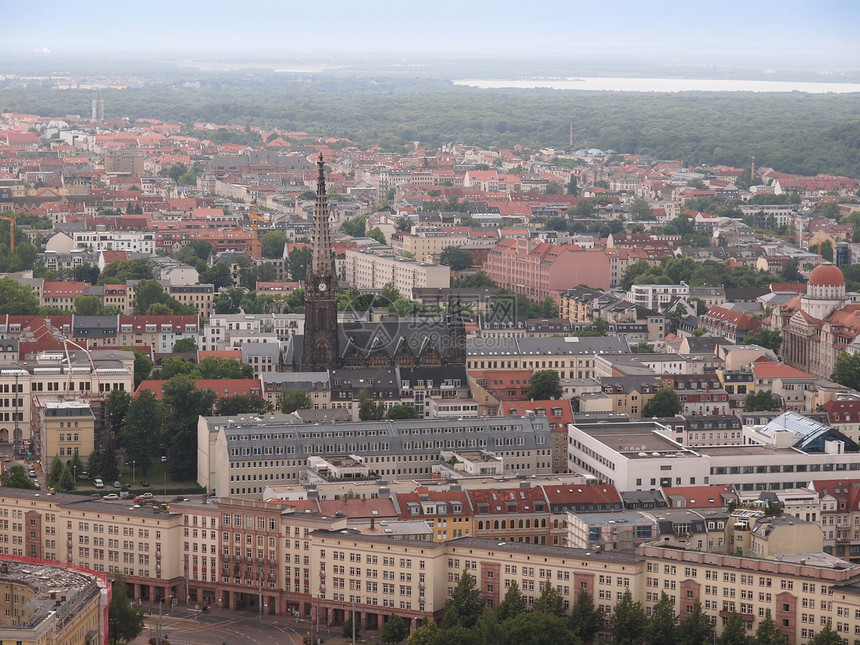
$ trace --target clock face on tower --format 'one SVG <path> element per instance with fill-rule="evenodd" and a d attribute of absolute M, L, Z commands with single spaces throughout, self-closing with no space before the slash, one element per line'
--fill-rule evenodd
<path fill-rule="evenodd" d="M 325 283 L 320 283 L 318 286 L 318 290 L 321 292 L 325 292 L 327 289 L 327 284 Z"/>

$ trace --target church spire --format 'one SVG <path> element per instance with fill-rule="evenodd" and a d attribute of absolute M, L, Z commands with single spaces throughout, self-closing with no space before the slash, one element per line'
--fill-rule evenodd
<path fill-rule="evenodd" d="M 324 160 L 321 152 L 317 163 L 319 171 L 316 198 L 316 202 L 313 219 L 312 246 L 312 256 L 307 268 L 309 280 L 312 276 L 330 276 L 334 274 L 334 269 L 332 255 L 331 238 L 325 182 Z"/>

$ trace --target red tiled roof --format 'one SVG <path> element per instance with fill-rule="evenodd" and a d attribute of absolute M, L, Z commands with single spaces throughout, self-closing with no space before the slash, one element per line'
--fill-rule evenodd
<path fill-rule="evenodd" d="M 591 504 L 620 504 L 622 500 L 615 486 L 611 484 L 570 485 L 542 486 L 545 496 L 551 505 L 565 505 L 586 503 Z"/>
<path fill-rule="evenodd" d="M 503 489 L 475 489 L 467 491 L 468 496 L 475 514 L 482 513 L 497 514 L 547 512 L 548 509 L 543 489 L 539 488 L 505 488 Z"/>
<path fill-rule="evenodd" d="M 668 502 L 670 507 L 703 508 L 715 508 L 726 507 L 729 495 L 732 500 L 737 498 L 732 486 L 708 486 L 663 487 L 663 492 Z M 683 506 L 674 503 L 678 500 L 684 500 Z"/>
<path fill-rule="evenodd" d="M 223 397 L 253 395 L 262 395 L 262 383 L 260 379 L 200 379 L 192 381 L 197 389 L 210 389 L 216 392 L 218 398 Z M 148 390 L 154 393 L 157 399 L 161 399 L 163 394 L 163 387 L 169 381 L 159 380 L 144 380 L 139 386 L 136 391 Z"/>
<path fill-rule="evenodd" d="M 756 362 L 752 363 L 752 368 L 755 378 L 769 379 L 784 378 L 811 378 L 813 376 L 796 368 L 781 363 L 767 362 Z"/>

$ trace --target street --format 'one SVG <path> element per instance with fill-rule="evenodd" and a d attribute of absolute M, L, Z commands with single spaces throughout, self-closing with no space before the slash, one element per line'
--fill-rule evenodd
<path fill-rule="evenodd" d="M 303 637 L 313 630 L 313 625 L 306 619 L 297 620 L 291 617 L 267 615 L 260 618 L 254 610 L 231 610 L 212 608 L 208 613 L 176 607 L 172 616 L 166 610 L 161 619 L 161 635 L 173 645 L 236 645 L 247 643 L 258 645 L 301 645 Z M 146 645 L 158 632 L 159 617 L 154 607 L 152 615 L 145 615 L 145 629 L 135 641 L 135 645 Z M 336 645 L 350 642 L 342 638 L 339 627 L 330 631 L 322 628 L 321 636 L 328 645 Z"/>

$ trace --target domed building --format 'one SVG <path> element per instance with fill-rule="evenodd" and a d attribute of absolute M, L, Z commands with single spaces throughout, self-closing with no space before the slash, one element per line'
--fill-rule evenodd
<path fill-rule="evenodd" d="M 821 378 L 829 378 L 833 370 L 837 356 L 860 335 L 860 304 L 853 302 L 851 297 L 846 294 L 845 279 L 840 269 L 831 263 L 825 263 L 818 266 L 811 272 L 806 292 L 788 301 L 771 315 L 770 326 L 782 333 L 781 353 L 784 362 Z"/>

